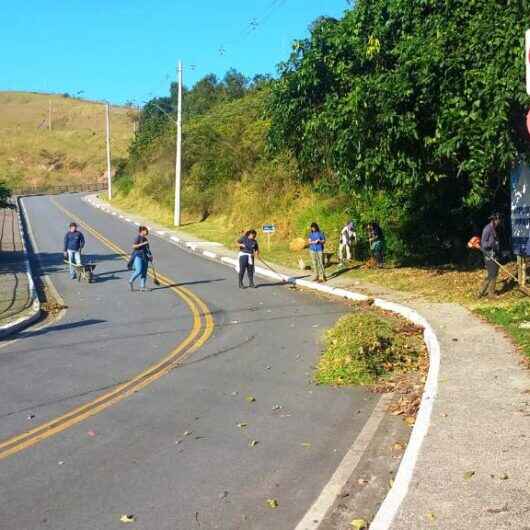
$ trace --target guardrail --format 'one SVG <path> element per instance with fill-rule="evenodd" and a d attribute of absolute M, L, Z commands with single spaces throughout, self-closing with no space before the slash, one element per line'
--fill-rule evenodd
<path fill-rule="evenodd" d="M 101 183 L 79 184 L 74 185 L 54 186 L 31 186 L 11 189 L 12 194 L 16 196 L 30 195 L 57 194 L 65 193 L 88 192 L 93 192 L 102 191 L 107 189 L 107 183 Z"/>

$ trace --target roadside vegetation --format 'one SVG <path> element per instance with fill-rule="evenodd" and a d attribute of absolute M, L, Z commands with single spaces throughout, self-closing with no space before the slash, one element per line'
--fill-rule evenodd
<path fill-rule="evenodd" d="M 51 95 L 21 92 L 0 92 L 0 179 L 12 188 L 21 187 L 69 185 L 80 183 L 93 183 L 104 179 L 106 165 L 105 136 L 105 109 L 102 103 L 80 100 L 67 95 Z M 134 109 L 122 107 L 112 107 L 111 116 L 112 154 L 114 164 L 126 157 L 128 147 L 133 135 L 133 123 L 137 114 Z M 52 130 L 48 130 L 49 104 L 50 100 L 52 111 Z"/>
<path fill-rule="evenodd" d="M 358 225 L 357 263 L 342 277 L 353 282 L 363 280 L 416 293 L 429 299 L 462 303 L 479 312 L 493 303 L 476 303 L 475 294 L 483 275 L 481 261 L 466 249 L 468 238 L 479 233 L 493 209 L 509 215 L 511 165 L 520 156 L 530 155 L 530 140 L 523 119 L 529 103 L 524 90 L 524 31 L 530 8 L 525 2 L 508 2 L 500 9 L 497 0 L 467 2 L 380 0 L 359 0 L 339 19 L 321 17 L 310 26 L 308 36 L 293 43 L 291 53 L 280 66 L 275 80 L 262 75 L 250 80 L 232 69 L 222 80 L 211 74 L 184 92 L 183 218 L 186 232 L 230 245 L 243 230 L 271 222 L 277 225 L 270 253 L 263 244 L 264 257 L 293 267 L 304 254 L 289 251 L 289 242 L 306 234 L 310 222 L 317 221 L 328 237 L 327 251 L 336 250 L 340 226 L 352 217 Z M 141 110 L 138 131 L 116 176 L 116 204 L 171 226 L 174 195 L 174 144 L 177 91 L 173 84 L 167 97 L 154 99 Z M 379 222 L 386 236 L 387 270 L 367 268 L 368 244 L 364 226 L 373 219 Z M 521 298 L 508 282 L 496 309 L 499 322 L 520 342 L 527 332 L 499 317 Z"/>

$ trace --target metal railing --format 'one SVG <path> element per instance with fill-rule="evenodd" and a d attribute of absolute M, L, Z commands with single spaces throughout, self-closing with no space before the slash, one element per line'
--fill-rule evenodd
<path fill-rule="evenodd" d="M 80 184 L 57 186 L 29 186 L 11 189 L 13 195 L 36 195 L 69 193 L 92 192 L 102 191 L 107 189 L 107 182 L 98 182 L 96 183 Z"/>

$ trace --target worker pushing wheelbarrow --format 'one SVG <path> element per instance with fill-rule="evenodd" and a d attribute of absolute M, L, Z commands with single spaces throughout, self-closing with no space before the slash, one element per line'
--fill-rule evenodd
<path fill-rule="evenodd" d="M 76 223 L 73 222 L 69 224 L 69 229 L 64 238 L 64 258 L 69 267 L 69 274 L 71 279 L 78 279 L 78 281 L 84 280 L 91 284 L 93 280 L 93 274 L 96 267 L 95 263 L 82 263 L 81 253 L 85 245 L 85 238 L 81 231 L 79 231 Z"/>

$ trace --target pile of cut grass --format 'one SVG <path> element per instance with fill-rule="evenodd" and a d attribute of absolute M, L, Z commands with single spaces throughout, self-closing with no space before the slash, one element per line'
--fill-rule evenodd
<path fill-rule="evenodd" d="M 324 343 L 324 351 L 316 369 L 315 379 L 317 383 L 332 385 L 371 385 L 387 377 L 418 370 L 425 350 L 421 329 L 414 326 L 397 315 L 371 308 L 369 309 L 355 309 L 352 313 L 342 317 L 335 326 L 326 332 Z"/>

